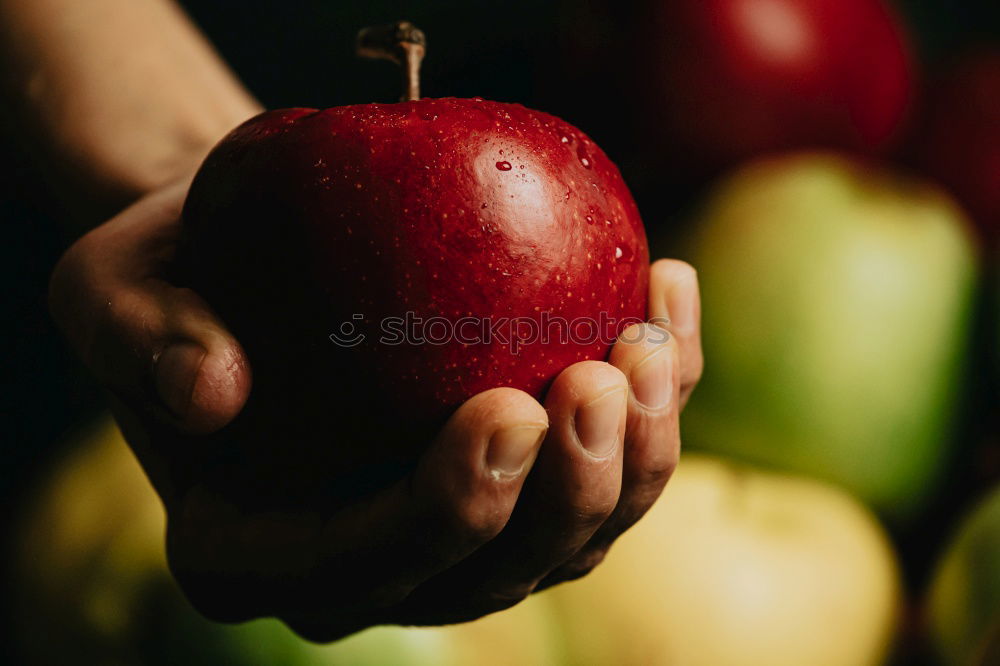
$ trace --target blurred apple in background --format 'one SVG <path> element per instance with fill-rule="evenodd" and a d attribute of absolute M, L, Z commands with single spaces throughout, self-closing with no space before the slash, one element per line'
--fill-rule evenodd
<path fill-rule="evenodd" d="M 107 651 L 125 636 L 139 635 L 139 625 L 148 618 L 142 603 L 149 583 L 148 571 L 165 565 L 163 551 L 164 512 L 142 471 L 121 440 L 113 423 L 107 418 L 85 429 L 78 437 L 82 444 L 62 459 L 50 483 L 36 485 L 36 496 L 16 527 L 14 567 L 9 576 L 17 623 L 15 635 L 33 659 L 29 663 L 61 663 L 71 654 L 76 662 L 86 664 L 112 660 L 130 664 L 138 660 L 128 653 L 134 646 L 123 646 L 121 653 Z"/>
<path fill-rule="evenodd" d="M 803 147 L 838 147 L 868 152 L 882 150 L 897 134 L 911 98 L 912 79 L 910 51 L 897 20 L 882 0 L 652 0 L 646 53 L 651 67 L 644 71 L 644 83 L 652 88 L 648 130 L 662 130 L 667 145 L 698 151 L 684 154 L 684 160 L 705 160 L 712 166 L 723 167 L 763 152 Z"/>
<path fill-rule="evenodd" d="M 829 154 L 798 154 L 760 161 L 741 170 L 717 189 L 699 219 L 688 259 L 700 270 L 706 373 L 682 420 L 687 444 L 776 467 L 803 472 L 842 484 L 890 518 L 905 524 L 932 494 L 947 467 L 952 422 L 959 399 L 977 271 L 975 257 L 960 209 L 937 188 Z"/>
<path fill-rule="evenodd" d="M 981 47 L 966 54 L 927 86 L 922 100 L 923 108 L 912 138 L 914 157 L 918 167 L 947 186 L 967 208 L 973 219 L 986 236 L 995 241 L 1000 233 L 1000 48 Z"/>
<path fill-rule="evenodd" d="M 911 104 L 915 73 L 907 35 L 894 13 L 882 0 L 644 0 L 638 3 L 614 3 L 609 0 L 565 1 L 560 33 L 562 60 L 546 81 L 552 100 L 545 105 L 584 127 L 628 167 L 629 161 L 621 152 L 645 147 L 638 171 L 658 165 L 667 167 L 676 179 L 697 180 L 761 153 L 803 148 L 829 147 L 872 154 L 888 148 L 901 132 Z M 593 81 L 621 89 L 611 100 L 594 99 Z M 622 125 L 622 114 L 633 116 L 632 132 L 627 136 L 605 125 Z"/>
<path fill-rule="evenodd" d="M 585 579 L 556 588 L 552 595 L 564 625 L 571 664 L 641 664 L 645 666 L 856 666 L 882 664 L 893 641 L 900 593 L 896 561 L 885 534 L 870 512 L 837 488 L 806 479 L 761 471 L 703 455 L 687 453 L 659 501 L 641 522 L 618 541 L 605 561 Z"/>
<path fill-rule="evenodd" d="M 1000 486 L 967 517 L 946 549 L 932 582 L 928 596 L 927 619 L 931 636 L 940 656 L 948 666 L 991 666 L 1000 663 Z"/>
<path fill-rule="evenodd" d="M 275 664 L 285 666 L 430 666 L 502 665 L 547 666 L 560 662 L 561 639 L 552 611 L 543 597 L 536 597 L 510 610 L 474 623 L 439 629 L 374 628 L 327 647 L 303 642 L 277 620 L 259 620 L 239 625 L 222 625 L 206 620 L 188 604 L 170 576 L 164 554 L 165 517 L 160 502 L 112 421 L 108 417 L 81 435 L 71 455 L 59 463 L 19 521 L 18 550 L 6 579 L 13 594 L 20 665 L 73 664 L 84 666 L 114 664 L 236 666 Z"/>

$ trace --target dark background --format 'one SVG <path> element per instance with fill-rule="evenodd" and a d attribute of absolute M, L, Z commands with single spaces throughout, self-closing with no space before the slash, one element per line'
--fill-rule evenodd
<path fill-rule="evenodd" d="M 407 17 L 428 33 L 429 49 L 424 68 L 423 91 L 426 96 L 478 96 L 543 108 L 578 124 L 607 149 L 613 159 L 628 160 L 621 147 L 586 125 L 587 109 L 562 108 L 541 82 L 544 70 L 550 70 L 565 29 L 557 1 L 464 2 L 440 0 L 411 3 L 371 0 L 361 3 L 308 0 L 281 3 L 244 0 L 191 1 L 183 3 L 248 87 L 267 107 L 300 106 L 320 107 L 373 101 L 392 102 L 398 97 L 399 75 L 389 63 L 356 60 L 352 51 L 357 28 Z M 102 408 L 103 396 L 77 365 L 53 328 L 44 303 L 48 273 L 74 234 L 59 222 L 65 218 L 14 137 L 14 128 L 6 126 L 0 134 L 0 223 L 8 238 L 0 246 L 0 272 L 3 324 L 0 328 L 3 379 L 0 400 L 0 554 L 6 554 L 12 518 L 46 462 L 59 455 L 61 438 L 71 429 Z M 971 3 L 952 0 L 910 0 L 898 6 L 911 29 L 921 59 L 929 69 L 972 40 L 1000 42 L 1000 3 L 993 0 Z M 629 100 L 602 99 L 602 81 L 588 81 L 589 93 L 606 113 Z M 0 661 L 5 662 L 3 649 L 11 642 L 0 637 Z M 664 223 L 650 215 L 645 207 L 647 224 Z"/>

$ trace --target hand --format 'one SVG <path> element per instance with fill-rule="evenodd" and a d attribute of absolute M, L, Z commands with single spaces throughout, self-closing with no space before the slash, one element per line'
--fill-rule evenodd
<path fill-rule="evenodd" d="M 196 459 L 210 440 L 199 436 L 219 430 L 238 414 L 250 393 L 250 367 L 237 341 L 197 295 L 166 280 L 179 236 L 179 215 L 187 183 L 179 183 L 143 199 L 75 244 L 58 264 L 51 283 L 53 315 L 87 365 L 118 399 L 117 415 L 129 441 L 163 499 L 168 513 L 168 555 L 173 572 L 197 609 L 224 622 L 275 614 L 308 639 L 331 640 L 378 623 L 431 624 L 468 620 L 513 605 L 536 590 L 584 575 L 602 559 L 615 539 L 645 513 L 659 495 L 679 456 L 678 415 L 701 374 L 698 285 L 693 268 L 679 261 L 661 260 L 651 266 L 650 317 L 670 324 L 634 326 L 624 332 L 606 363 L 591 361 L 575 364 L 559 374 L 542 405 L 520 390 L 501 388 L 475 395 L 456 411 L 404 480 L 326 516 L 313 506 L 294 512 L 254 512 L 203 484 L 176 484 L 175 469 Z M 254 473 L 266 478 L 273 470 L 260 468 Z"/>

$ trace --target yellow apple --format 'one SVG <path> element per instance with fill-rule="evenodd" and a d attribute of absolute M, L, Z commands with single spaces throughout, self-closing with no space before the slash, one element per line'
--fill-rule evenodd
<path fill-rule="evenodd" d="M 139 616 L 133 611 L 145 591 L 150 571 L 166 570 L 163 548 L 164 515 L 162 507 L 134 457 L 130 454 L 112 420 L 107 417 L 84 429 L 69 447 L 70 452 L 41 487 L 15 530 L 17 548 L 13 556 L 13 574 L 11 583 L 18 640 L 38 663 L 58 663 L 65 658 L 67 646 L 78 663 L 98 663 L 108 645 L 114 645 L 138 631 Z"/>
<path fill-rule="evenodd" d="M 998 487 L 967 517 L 946 549 L 932 580 L 927 604 L 928 624 L 933 642 L 944 662 L 950 666 L 994 666 L 1000 663 L 1000 487 Z"/>
<path fill-rule="evenodd" d="M 661 666 L 866 666 L 882 663 L 892 642 L 900 598 L 900 586 L 895 558 L 883 530 L 871 513 L 841 491 L 819 482 L 756 470 L 706 456 L 685 454 L 675 475 L 651 512 L 616 544 L 604 562 L 585 579 L 556 588 L 553 593 L 571 653 L 568 663 Z"/>

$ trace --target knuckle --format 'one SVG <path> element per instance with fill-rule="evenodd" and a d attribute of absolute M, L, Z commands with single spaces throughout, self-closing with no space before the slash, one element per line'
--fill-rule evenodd
<path fill-rule="evenodd" d="M 690 385 L 698 384 L 703 374 L 704 368 L 704 356 L 700 349 L 697 352 L 693 353 L 687 361 L 684 371 L 686 383 Z"/>
<path fill-rule="evenodd" d="M 676 468 L 677 464 L 676 460 L 672 462 L 665 461 L 660 463 L 659 461 L 648 464 L 642 472 L 642 477 L 640 481 L 642 484 L 656 488 L 662 488 L 669 480 L 672 476 Z"/>
<path fill-rule="evenodd" d="M 130 364 L 139 363 L 148 342 L 147 338 L 158 328 L 158 322 L 151 320 L 150 312 L 144 312 L 141 295 L 125 290 L 117 290 L 113 292 L 105 292 L 97 306 L 92 330 L 89 339 L 84 341 L 81 351 L 84 360 L 99 376 L 103 376 L 102 368 L 118 366 L 113 359 L 123 360 L 128 359 Z"/>
<path fill-rule="evenodd" d="M 694 357 L 691 367 L 690 383 L 693 385 L 701 381 L 701 377 L 705 372 L 705 355 L 699 351 Z"/>
<path fill-rule="evenodd" d="M 567 494 L 565 489 L 555 486 L 540 489 L 538 501 L 552 517 L 553 524 L 563 525 L 566 530 L 574 532 L 593 530 L 604 524 L 617 507 L 620 497 L 620 489 L 592 487 L 577 494 Z"/>
<path fill-rule="evenodd" d="M 668 447 L 661 447 L 657 451 L 649 453 L 641 468 L 639 483 L 645 486 L 659 487 L 665 484 L 672 476 L 679 462 L 679 454 L 678 447 L 670 446 Z"/>
<path fill-rule="evenodd" d="M 484 508 L 477 502 L 454 502 L 450 509 L 451 527 L 454 532 L 462 536 L 464 540 L 476 543 L 484 543 L 494 538 L 502 529 L 506 523 L 507 514 L 498 510 L 494 507 Z"/>
<path fill-rule="evenodd" d="M 197 292 L 190 287 L 176 286 L 171 285 L 169 295 L 171 299 L 170 303 L 175 311 L 188 313 L 193 312 L 200 312 L 205 310 L 209 307 L 203 297 Z"/>
<path fill-rule="evenodd" d="M 401 584 L 386 584 L 382 585 L 378 585 L 365 592 L 365 599 L 364 608 L 382 610 L 392 608 L 400 605 L 411 595 L 415 586 L 409 584 L 405 585 Z M 362 604 L 358 604 L 359 609 Z"/>
<path fill-rule="evenodd" d="M 101 304 L 101 308 L 97 323 L 98 337 L 118 335 L 124 324 L 134 317 L 137 309 L 136 299 L 128 292 L 120 290 L 114 293 L 106 294 Z"/>
<path fill-rule="evenodd" d="M 592 572 L 597 566 L 603 562 L 607 554 L 607 548 L 597 548 L 580 554 L 572 560 L 560 568 L 559 575 L 560 580 L 565 581 L 577 580 L 584 577 Z"/>
<path fill-rule="evenodd" d="M 589 503 L 575 507 L 572 512 L 572 522 L 576 525 L 578 529 L 590 529 L 598 527 L 603 524 L 613 512 L 617 504 L 618 498 L 601 498 Z"/>
<path fill-rule="evenodd" d="M 280 616 L 278 619 L 285 623 L 290 630 L 306 641 L 319 644 L 327 644 L 338 640 L 357 630 L 366 627 L 365 620 L 358 618 L 353 622 L 345 621 L 339 618 L 331 618 L 303 620 L 289 617 Z"/>
<path fill-rule="evenodd" d="M 472 602 L 479 615 L 484 615 L 504 610 L 514 606 L 527 598 L 534 590 L 536 586 L 535 582 L 512 584 L 482 592 Z"/>
<path fill-rule="evenodd" d="M 332 642 L 336 640 L 340 637 L 340 633 L 335 627 L 328 623 L 297 620 L 284 617 L 278 617 L 291 631 L 304 640 L 318 644 L 324 644 Z"/>

